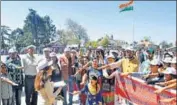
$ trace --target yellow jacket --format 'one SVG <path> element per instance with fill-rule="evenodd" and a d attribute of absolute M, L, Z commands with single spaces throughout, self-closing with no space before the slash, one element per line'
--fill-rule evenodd
<path fill-rule="evenodd" d="M 115 68 L 121 67 L 122 68 L 122 72 L 124 73 L 127 72 L 131 73 L 132 72 L 138 72 L 139 62 L 137 58 L 135 57 L 134 59 L 130 60 L 126 58 L 124 58 L 121 60 L 117 62 L 110 64 L 109 65 L 112 69 Z"/>

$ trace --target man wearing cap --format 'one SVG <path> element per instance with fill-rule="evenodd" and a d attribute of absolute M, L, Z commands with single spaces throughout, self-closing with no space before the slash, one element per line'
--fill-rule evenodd
<path fill-rule="evenodd" d="M 159 74 L 158 68 L 159 70 L 159 60 L 155 59 L 156 60 L 152 60 L 150 63 L 150 73 L 149 74 L 145 76 L 145 78 L 147 82 L 147 84 L 154 84 L 158 82 L 163 82 L 164 80 L 163 75 L 157 75 L 155 74 Z"/>
<path fill-rule="evenodd" d="M 21 105 L 21 96 L 23 84 L 23 70 L 22 72 L 23 67 L 21 67 L 21 60 L 18 58 L 16 49 L 13 49 L 13 48 L 9 50 L 9 56 L 6 61 L 7 68 L 8 72 L 12 78 L 12 82 L 13 81 L 19 85 L 17 86 L 13 86 L 13 94 L 12 103 L 16 105 Z"/>
<path fill-rule="evenodd" d="M 163 70 L 164 70 L 169 67 L 170 67 L 170 62 L 171 64 L 172 58 L 171 57 L 167 57 L 162 60 L 163 64 Z"/>
<path fill-rule="evenodd" d="M 117 62 L 113 63 L 100 67 L 99 68 L 99 69 L 110 68 L 112 69 L 121 67 L 122 68 L 122 72 L 124 73 L 129 72 L 137 72 L 138 71 L 139 63 L 138 59 L 135 57 L 133 52 L 135 51 L 131 48 L 127 48 L 126 51 L 126 58 L 124 58 L 120 60 Z"/>
<path fill-rule="evenodd" d="M 27 49 L 28 53 L 26 54 L 24 58 L 22 58 L 22 66 L 24 67 L 25 81 L 25 92 L 26 98 L 25 96 L 26 105 L 37 105 L 38 93 L 35 91 L 34 86 L 34 82 L 37 72 L 36 68 L 38 63 L 36 56 L 34 56 L 34 54 L 35 46 L 31 45 L 27 47 Z"/>
<path fill-rule="evenodd" d="M 51 49 L 49 48 L 44 48 L 43 51 L 44 56 L 39 62 L 43 60 L 45 60 L 49 62 L 50 60 L 51 62 L 51 57 L 49 56 L 51 52 Z"/>
<path fill-rule="evenodd" d="M 73 92 L 73 80 L 74 80 L 72 76 L 73 75 L 74 75 L 72 67 L 72 61 L 70 48 L 65 48 L 64 53 L 60 58 L 61 69 L 62 75 L 63 80 L 68 83 L 69 87 L 69 92 Z M 63 88 L 64 100 L 64 105 L 67 105 L 67 96 L 66 98 L 67 94 L 66 96 L 67 91 L 67 87 L 65 87 Z M 69 94 L 69 105 L 72 105 L 73 95 L 71 94 Z"/>

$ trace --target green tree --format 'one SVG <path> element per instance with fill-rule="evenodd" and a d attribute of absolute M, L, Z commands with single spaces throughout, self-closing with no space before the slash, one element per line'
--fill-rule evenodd
<path fill-rule="evenodd" d="M 44 22 L 44 27 L 43 36 L 44 37 L 40 38 L 40 42 L 43 44 L 46 44 L 50 42 L 51 41 L 53 41 L 56 36 L 56 28 L 54 24 L 53 26 L 53 21 L 51 20 L 49 16 L 46 16 L 43 18 Z"/>
<path fill-rule="evenodd" d="M 26 39 L 28 43 L 28 44 L 32 44 L 31 43 L 37 46 L 41 45 L 45 45 L 44 46 L 48 43 L 50 43 L 50 41 L 54 40 L 54 38 L 56 35 L 56 29 L 55 25 L 53 25 L 52 21 L 49 16 L 46 16 L 42 17 L 39 15 L 38 15 L 36 11 L 32 9 L 29 9 L 29 13 L 26 18 L 24 27 L 23 28 L 25 37 L 29 39 Z"/>
<path fill-rule="evenodd" d="M 9 46 L 10 48 L 10 39 L 9 38 L 11 29 L 7 26 L 3 25 L 1 27 L 1 48 L 4 49 L 8 49 Z"/>
<path fill-rule="evenodd" d="M 68 42 L 68 44 L 80 44 L 80 40 L 77 38 L 72 38 L 74 39 L 70 39 Z"/>
<path fill-rule="evenodd" d="M 94 48 L 97 48 L 99 44 L 98 43 L 97 41 L 89 41 L 86 43 L 86 47 L 92 46 L 90 47 Z"/>
<path fill-rule="evenodd" d="M 144 38 L 144 42 L 145 41 L 151 42 L 151 37 L 149 36 L 144 36 L 143 40 Z"/>
<path fill-rule="evenodd" d="M 29 29 L 28 27 L 24 26 L 23 29 L 24 34 L 22 38 L 21 37 L 21 42 L 23 45 L 23 47 L 33 44 L 34 46 L 34 41 L 32 33 Z"/>
<path fill-rule="evenodd" d="M 24 33 L 22 29 L 18 28 L 14 30 L 13 30 L 9 38 L 11 39 L 9 40 L 13 43 L 13 47 L 14 45 L 19 52 L 21 47 L 22 48 L 24 43 L 22 43 L 24 39 L 23 40 L 24 34 Z"/>
<path fill-rule="evenodd" d="M 104 38 L 102 37 L 98 39 L 97 42 L 99 42 Z"/>
<path fill-rule="evenodd" d="M 172 47 L 174 45 L 171 43 L 167 43 L 166 41 L 162 41 L 159 45 L 160 46 L 164 49 L 167 48 Z"/>
<path fill-rule="evenodd" d="M 32 35 L 32 38 L 30 42 L 32 41 L 34 45 L 35 44 L 36 45 L 37 44 L 38 32 L 39 21 L 42 19 L 40 17 L 35 10 L 31 9 L 29 9 L 29 14 L 27 16 L 25 21 L 23 22 L 25 22 L 24 29 L 24 34 L 26 35 L 27 32 L 29 34 L 27 35 Z"/>
<path fill-rule="evenodd" d="M 106 36 L 100 41 L 100 45 L 104 47 L 107 47 L 109 44 L 109 40 L 108 36 Z"/>

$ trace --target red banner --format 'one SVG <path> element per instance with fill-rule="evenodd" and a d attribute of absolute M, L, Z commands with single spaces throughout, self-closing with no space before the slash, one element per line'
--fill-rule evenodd
<path fill-rule="evenodd" d="M 155 94 L 154 91 L 162 87 L 157 86 L 149 85 L 147 85 L 144 81 L 137 78 L 131 77 L 122 77 L 119 75 L 117 75 L 116 80 L 116 85 L 115 92 L 116 96 L 120 96 L 128 100 L 133 103 L 140 105 L 176 105 L 176 102 L 167 103 L 163 103 L 158 100 L 165 99 L 176 97 L 176 92 L 175 90 L 171 90 L 165 91 L 160 94 Z M 115 99 L 115 105 L 117 105 L 116 104 L 118 100 L 119 99 Z"/>

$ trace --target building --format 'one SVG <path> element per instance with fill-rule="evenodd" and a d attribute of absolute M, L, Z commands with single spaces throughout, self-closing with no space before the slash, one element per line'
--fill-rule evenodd
<path fill-rule="evenodd" d="M 114 49 L 119 49 L 123 47 L 127 47 L 128 45 L 128 43 L 126 41 L 122 40 L 115 40 L 113 36 L 112 34 L 111 37 L 107 37 L 109 38 L 109 46 L 108 44 L 109 48 Z"/>

